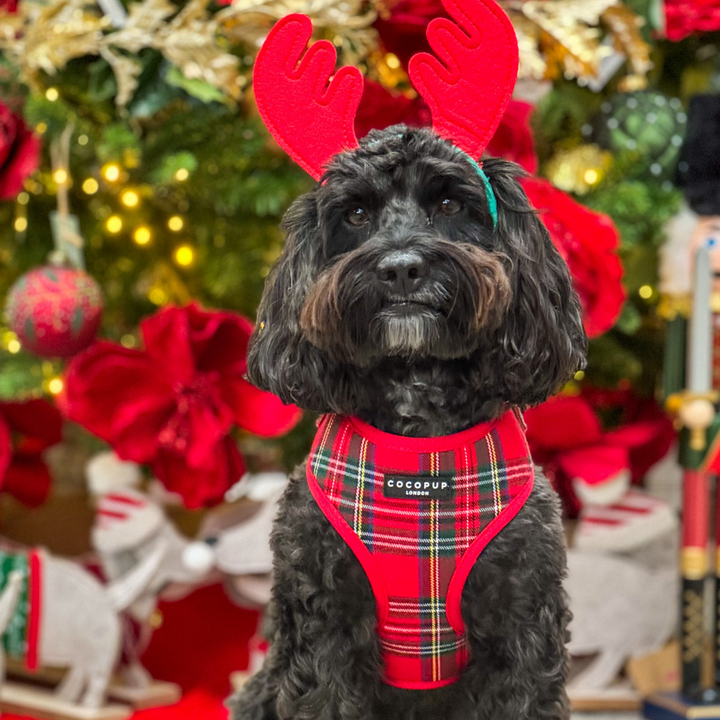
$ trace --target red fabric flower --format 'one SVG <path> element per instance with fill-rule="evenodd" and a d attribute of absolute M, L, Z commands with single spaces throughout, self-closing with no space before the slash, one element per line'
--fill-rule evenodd
<path fill-rule="evenodd" d="M 427 24 L 436 17 L 449 17 L 443 7 L 441 0 L 400 0 L 392 4 L 388 15 L 382 15 L 375 21 L 374 25 L 386 50 L 395 54 L 406 70 L 411 57 L 418 52 L 429 52 L 430 48 L 426 36 Z"/>
<path fill-rule="evenodd" d="M 720 30 L 720 0 L 665 0 L 666 32 L 668 39 L 677 42 L 690 35 Z"/>
<path fill-rule="evenodd" d="M 18 0 L 0 0 L 0 12 L 4 11 L 10 13 L 15 13 L 17 10 Z"/>
<path fill-rule="evenodd" d="M 362 138 L 372 129 L 382 129 L 397 124 L 405 124 L 412 127 L 419 127 L 430 126 L 432 122 L 431 112 L 421 97 L 409 98 L 398 92 L 392 92 L 376 82 L 365 79 L 363 96 L 355 120 L 355 130 L 358 138 Z"/>
<path fill-rule="evenodd" d="M 0 403 L 0 487 L 25 504 L 33 507 L 42 504 L 49 493 L 51 482 L 49 471 L 42 458 L 43 451 L 61 440 L 62 419 L 57 409 L 45 400 L 37 399 L 24 402 Z"/>
<path fill-rule="evenodd" d="M 589 337 L 596 337 L 611 329 L 619 316 L 627 295 L 622 283 L 623 269 L 617 253 L 619 246 L 619 234 L 611 219 L 584 206 L 546 180 L 537 178 L 522 179 L 522 184 L 531 202 L 540 212 L 540 217 L 546 226 L 557 249 L 568 265 L 582 305 L 585 330 Z"/>
<path fill-rule="evenodd" d="M 205 310 L 193 303 L 185 308 L 167 307 L 140 323 L 145 350 L 131 350 L 106 341 L 99 341 L 71 361 L 67 371 L 65 396 L 63 402 L 66 415 L 112 445 L 122 459 L 151 464 L 153 471 L 169 490 L 180 494 L 188 508 L 220 502 L 226 490 L 240 478 L 244 471 L 244 462 L 230 433 L 234 425 L 262 436 L 274 436 L 289 431 L 300 418 L 297 407 L 284 405 L 274 396 L 256 389 L 245 380 L 247 347 L 252 328 L 251 322 L 236 313 Z"/>
<path fill-rule="evenodd" d="M 535 108 L 532 104 L 526 102 L 513 100 L 509 104 L 507 109 L 496 132 L 488 146 L 488 151 L 490 155 L 503 158 L 517 163 L 531 174 L 536 174 L 538 167 L 538 160 L 535 149 L 534 138 L 530 123 L 530 118 Z"/>
<path fill-rule="evenodd" d="M 40 139 L 29 130 L 21 117 L 14 113 L 4 104 L 0 103 L 0 200 L 13 198 L 22 190 L 23 182 L 38 166 L 40 149 Z"/>
<path fill-rule="evenodd" d="M 672 422 L 654 400 L 641 398 L 630 391 L 595 390 L 591 388 L 584 390 L 581 396 L 557 396 L 538 406 L 526 411 L 527 437 L 533 459 L 542 466 L 561 497 L 569 514 L 574 517 L 580 509 L 580 502 L 573 488 L 573 481 L 580 479 L 586 485 L 597 487 L 617 476 L 621 471 L 629 471 L 633 483 L 639 484 L 648 470 L 666 454 L 675 437 Z M 605 413 L 612 414 L 618 411 L 621 415 L 619 426 L 604 430 L 599 416 Z"/>

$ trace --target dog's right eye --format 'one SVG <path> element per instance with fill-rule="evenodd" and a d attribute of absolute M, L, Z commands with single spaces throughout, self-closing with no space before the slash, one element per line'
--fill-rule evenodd
<path fill-rule="evenodd" d="M 346 217 L 347 221 L 354 226 L 361 227 L 369 222 L 369 214 L 363 207 L 358 207 L 348 211 Z"/>

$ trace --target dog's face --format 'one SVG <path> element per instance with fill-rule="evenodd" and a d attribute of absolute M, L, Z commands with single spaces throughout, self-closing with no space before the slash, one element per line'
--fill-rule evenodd
<path fill-rule="evenodd" d="M 249 358 L 250 379 L 284 399 L 316 411 L 352 412 L 352 384 L 390 358 L 403 358 L 410 362 L 462 363 L 463 373 L 477 374 L 478 391 L 496 393 L 503 402 L 522 405 L 541 401 L 582 364 L 585 344 L 578 305 L 565 267 L 513 176 L 516 168 L 502 161 L 488 161 L 485 167 L 499 204 L 499 223 L 495 229 L 483 180 L 466 156 L 428 130 L 412 130 L 399 126 L 370 134 L 356 151 L 335 157 L 320 185 L 290 208 L 284 222 L 288 235 L 285 250 L 271 276 L 258 313 L 258 323 Z"/>

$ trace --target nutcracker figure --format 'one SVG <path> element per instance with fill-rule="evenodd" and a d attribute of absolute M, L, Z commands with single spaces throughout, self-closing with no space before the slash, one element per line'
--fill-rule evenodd
<path fill-rule="evenodd" d="M 720 541 L 720 533 L 716 532 L 715 563 L 711 566 L 708 547 L 710 534 L 710 480 L 720 472 L 720 275 L 720 96 L 697 96 L 691 102 L 689 127 L 679 166 L 679 176 L 689 206 L 678 220 L 672 244 L 679 253 L 666 249 L 664 291 L 672 290 L 663 303 L 668 321 L 665 360 L 665 389 L 668 407 L 680 423 L 680 461 L 684 469 L 683 490 L 683 528 L 681 557 L 682 591 L 681 646 L 682 692 L 674 696 L 657 696 L 649 699 L 645 708 L 646 717 L 667 720 L 677 717 L 720 718 Z M 705 585 L 709 574 L 715 575 L 714 668 L 710 685 L 703 684 L 703 661 L 707 635 L 705 624 Z M 720 522 L 720 493 L 716 492 L 716 517 Z M 684 294 L 682 280 L 683 268 L 687 279 Z"/>

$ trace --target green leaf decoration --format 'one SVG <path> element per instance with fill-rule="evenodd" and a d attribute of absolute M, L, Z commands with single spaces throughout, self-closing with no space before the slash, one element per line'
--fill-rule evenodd
<path fill-rule="evenodd" d="M 189 95 L 197 99 L 206 104 L 213 102 L 224 102 L 226 97 L 221 90 L 201 79 L 193 79 L 185 77 L 179 68 L 172 66 L 167 72 L 165 76 L 166 82 L 170 85 L 185 91 Z"/>

